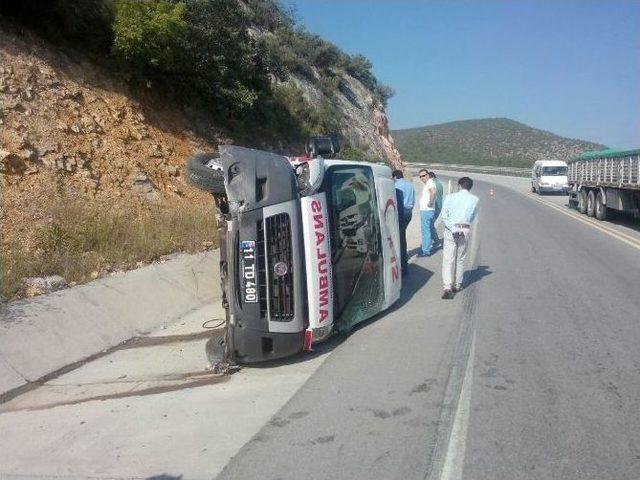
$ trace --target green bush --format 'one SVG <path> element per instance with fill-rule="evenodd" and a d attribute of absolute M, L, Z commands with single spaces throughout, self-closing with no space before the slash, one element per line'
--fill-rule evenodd
<path fill-rule="evenodd" d="M 235 0 L 191 0 L 175 2 L 162 1 L 116 0 L 116 8 L 114 52 L 121 63 L 123 71 L 141 84 L 156 83 L 171 91 L 182 101 L 205 108 L 218 119 L 223 119 L 232 124 L 252 109 L 260 96 L 268 93 L 268 82 L 264 72 L 255 60 L 256 48 L 247 31 L 246 21 Z"/>
<path fill-rule="evenodd" d="M 306 52 L 303 54 L 300 52 L 305 50 L 299 46 L 300 36 L 292 29 L 287 27 L 277 29 L 271 33 L 266 34 L 260 41 L 263 61 L 266 68 L 269 72 L 275 74 L 279 79 L 284 80 L 288 79 L 289 75 L 293 73 L 298 73 L 311 80 L 315 79 L 311 64 L 306 56 Z"/>
<path fill-rule="evenodd" d="M 372 67 L 371 63 L 365 56 L 358 54 L 357 55 L 344 57 L 342 63 L 345 70 L 351 75 L 363 83 L 368 88 L 372 90 L 377 86 L 377 80 L 371 71 Z"/>
<path fill-rule="evenodd" d="M 266 30 L 271 31 L 284 27 L 293 28 L 295 23 L 292 9 L 287 9 L 277 2 L 266 0 L 243 0 L 247 7 L 245 10 L 245 14 L 251 24 Z"/>
<path fill-rule="evenodd" d="M 303 138 L 315 134 L 323 134 L 339 131 L 342 114 L 338 108 L 326 98 L 322 100 L 320 104 L 314 106 L 310 105 L 299 88 L 294 85 L 287 84 L 275 87 L 274 92 L 275 98 L 277 102 L 284 106 L 291 118 L 298 122 L 301 127 L 300 132 Z"/>
<path fill-rule="evenodd" d="M 171 74 L 177 70 L 181 46 L 185 41 L 187 26 L 185 19 L 185 3 L 181 1 L 174 4 L 162 1 L 157 2 L 134 0 L 116 0 L 116 14 L 113 26 L 114 32 L 114 51 L 118 59 L 124 63 L 128 72 L 141 79 L 147 79 L 159 78 L 163 75 Z"/>
<path fill-rule="evenodd" d="M 382 105 L 386 107 L 389 99 L 395 95 L 395 92 L 393 88 L 382 84 L 377 84 L 374 90 L 374 96 Z"/>

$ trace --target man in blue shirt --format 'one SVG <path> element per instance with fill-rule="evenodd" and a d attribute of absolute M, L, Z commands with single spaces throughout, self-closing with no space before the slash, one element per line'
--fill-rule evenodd
<path fill-rule="evenodd" d="M 411 220 L 415 201 L 415 189 L 412 183 L 405 179 L 401 170 L 396 170 L 392 173 L 395 180 L 395 184 L 398 207 L 398 211 L 400 231 L 401 260 L 402 276 L 408 274 L 408 262 L 406 234 L 406 230 Z"/>
<path fill-rule="evenodd" d="M 468 177 L 461 177 L 458 182 L 458 192 L 447 196 L 444 200 L 441 216 L 444 228 L 443 264 L 442 268 L 443 290 L 442 299 L 449 299 L 453 298 L 454 293 L 461 290 L 462 286 L 467 249 L 472 224 L 476 218 L 478 206 L 478 198 L 470 193 L 474 182 Z"/>

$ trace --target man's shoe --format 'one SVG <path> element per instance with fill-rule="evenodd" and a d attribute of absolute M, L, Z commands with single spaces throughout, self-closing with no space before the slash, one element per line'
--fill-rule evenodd
<path fill-rule="evenodd" d="M 460 283 L 459 285 L 455 285 L 452 289 L 452 290 L 454 293 L 459 292 L 463 290 L 463 287 Z"/>
<path fill-rule="evenodd" d="M 445 289 L 442 294 L 442 299 L 453 299 L 454 295 L 453 291 L 449 289 Z"/>

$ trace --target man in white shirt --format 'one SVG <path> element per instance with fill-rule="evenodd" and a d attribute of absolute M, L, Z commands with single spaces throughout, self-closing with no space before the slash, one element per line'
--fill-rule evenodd
<path fill-rule="evenodd" d="M 426 185 L 422 191 L 419 204 L 421 221 L 421 235 L 422 239 L 421 246 L 421 254 L 418 256 L 430 256 L 432 245 L 432 231 L 435 214 L 436 188 L 434 180 L 430 178 L 427 170 L 423 169 L 419 171 L 420 180 Z"/>
<path fill-rule="evenodd" d="M 442 268 L 443 290 L 442 299 L 452 299 L 455 293 L 463 288 L 463 278 L 467 251 L 472 225 L 477 215 L 478 207 L 478 198 L 470 193 L 474 182 L 468 177 L 461 177 L 458 182 L 459 192 L 445 196 L 442 211 L 442 219 L 444 226 L 443 264 Z"/>

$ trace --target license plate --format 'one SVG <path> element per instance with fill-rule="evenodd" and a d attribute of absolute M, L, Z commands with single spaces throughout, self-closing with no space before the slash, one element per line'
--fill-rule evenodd
<path fill-rule="evenodd" d="M 240 244 L 242 280 L 243 303 L 256 303 L 258 300 L 257 274 L 255 264 L 255 241 L 241 241 Z"/>

